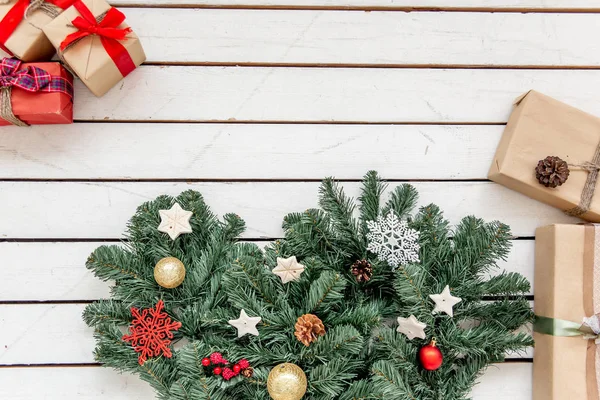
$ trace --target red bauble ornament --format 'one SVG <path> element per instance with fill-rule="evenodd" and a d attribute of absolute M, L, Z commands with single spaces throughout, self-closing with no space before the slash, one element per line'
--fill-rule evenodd
<path fill-rule="evenodd" d="M 239 374 L 242 368 L 241 367 L 239 364 L 237 364 L 233 366 L 233 371 L 236 375 Z"/>
<path fill-rule="evenodd" d="M 203 366 L 208 367 L 211 363 L 210 359 L 208 358 L 203 358 L 202 361 L 201 360 Z"/>
<path fill-rule="evenodd" d="M 435 339 L 433 340 L 427 345 L 422 347 L 419 351 L 419 358 L 422 366 L 425 370 L 432 371 L 437 370 L 442 365 L 443 361 L 443 357 L 442 353 L 436 345 Z"/>
<path fill-rule="evenodd" d="M 219 367 L 217 367 L 213 369 L 213 373 L 216 375 L 220 375 L 222 373 L 222 369 Z"/>

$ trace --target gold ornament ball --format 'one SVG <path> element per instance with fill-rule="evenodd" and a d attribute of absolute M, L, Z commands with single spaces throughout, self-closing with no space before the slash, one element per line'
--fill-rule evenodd
<path fill-rule="evenodd" d="M 167 257 L 158 261 L 154 269 L 154 276 L 157 283 L 161 286 L 168 289 L 176 288 L 184 281 L 186 272 L 184 264 L 178 259 L 174 257 Z"/>
<path fill-rule="evenodd" d="M 307 388 L 307 379 L 303 370 L 295 364 L 289 363 L 284 363 L 276 366 L 270 371 L 267 382 L 267 388 L 270 395 L 273 400 L 300 400 L 306 392 Z"/>

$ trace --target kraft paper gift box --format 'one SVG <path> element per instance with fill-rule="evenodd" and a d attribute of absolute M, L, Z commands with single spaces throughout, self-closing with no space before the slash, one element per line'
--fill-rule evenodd
<path fill-rule="evenodd" d="M 598 175 L 598 167 L 600 163 L 600 119 L 535 91 L 530 91 L 517 100 L 495 155 L 488 175 L 491 180 L 514 190 L 592 222 L 600 222 L 600 195 L 593 196 L 596 191 L 595 179 Z M 535 169 L 539 161 L 549 156 L 557 156 L 569 164 L 570 174 L 566 182 L 557 188 L 548 188 L 539 183 L 535 175 Z M 592 196 L 588 204 L 584 201 L 590 196 L 583 196 L 585 190 Z M 594 167 L 587 170 L 580 166 L 589 163 Z"/>
<path fill-rule="evenodd" d="M 44 26 L 50 22 L 64 9 L 72 5 L 76 0 L 0 0 L 0 47 L 6 52 L 26 62 L 50 60 L 55 53 L 55 49 L 42 30 Z"/>
<path fill-rule="evenodd" d="M 118 9 L 111 7 L 105 0 L 78 0 L 73 5 L 44 27 L 44 31 L 51 42 L 58 50 L 59 56 L 92 92 L 99 97 L 106 93 L 126 76 L 145 61 L 146 57 L 138 37 L 125 22 L 125 17 Z"/>
<path fill-rule="evenodd" d="M 11 125 L 25 126 L 30 125 L 57 124 L 69 124 L 73 122 L 73 76 L 57 62 L 37 63 L 23 63 L 18 60 L 5 58 L 0 61 L 0 95 L 0 126 Z"/>
<path fill-rule="evenodd" d="M 533 370 L 533 400 L 598 400 L 600 377 L 600 347 L 596 343 L 594 331 L 600 331 L 600 319 L 596 316 L 600 311 L 600 225 L 590 224 L 571 225 L 561 224 L 537 228 L 536 235 L 534 293 L 534 306 L 536 317 L 534 332 L 535 348 Z"/>

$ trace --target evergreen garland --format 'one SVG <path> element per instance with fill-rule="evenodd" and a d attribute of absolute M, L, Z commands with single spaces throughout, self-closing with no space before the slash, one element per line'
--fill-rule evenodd
<path fill-rule="evenodd" d="M 521 351 L 532 344 L 530 335 L 514 332 L 534 317 L 525 295 L 529 290 L 529 282 L 517 273 L 496 273 L 497 261 L 506 257 L 512 240 L 508 226 L 467 216 L 452 229 L 435 204 L 423 207 L 413 216 L 418 194 L 410 184 L 396 187 L 386 202 L 382 199 L 387 188 L 374 171 L 365 176 L 358 201 L 348 197 L 333 179 L 325 179 L 320 190 L 320 208 L 287 215 L 283 223 L 285 237 L 261 249 L 254 244 L 235 242 L 245 227 L 241 218 L 229 213 L 221 222 L 210 211 L 198 192 L 188 191 L 175 198 L 164 196 L 140 206 L 129 224 L 126 245 L 100 247 L 90 256 L 87 265 L 100 279 L 115 281 L 111 298 L 87 306 L 83 319 L 95 329 L 97 341 L 96 358 L 109 367 L 137 373 L 154 387 L 160 400 L 270 399 L 265 385 L 269 371 L 278 363 L 291 362 L 301 367 L 309 378 L 306 399 L 335 399 L 466 400 L 476 380 L 489 363 L 502 361 L 507 352 Z M 139 365 L 136 351 L 121 338 L 131 320 L 130 307 L 152 308 L 161 298 L 171 318 L 183 324 L 175 334 L 176 343 L 173 358 L 155 357 Z M 419 261 L 395 267 L 369 251 L 369 222 L 391 214 L 408 223 L 409 228 L 418 231 Z M 169 208 L 176 202 L 192 213 L 192 232 L 173 240 L 156 229 L 160 222 L 158 210 Z M 201 361 L 215 351 L 230 360 L 248 359 L 255 372 L 252 377 L 237 376 L 229 381 L 215 375 Z M 159 259 L 170 256 L 179 258 L 188 269 L 183 285 L 174 289 L 163 289 L 154 281 L 153 268 Z M 294 325 L 302 314 L 315 314 L 323 323 L 327 332 L 307 347 L 294 336 Z M 295 257 L 306 267 L 299 280 L 284 284 L 272 271 L 279 258 Z M 454 306 L 454 316 L 431 313 L 435 305 L 428 295 L 441 293 L 447 284 L 462 301 Z M 426 371 L 420 366 L 417 353 L 434 338 L 445 359 L 437 371 Z M 397 331 L 396 318 L 412 315 L 425 324 L 426 339 L 409 339 Z M 227 321 L 238 318 L 243 308 L 250 316 L 263 318 L 258 325 L 259 336 L 246 335 L 238 339 L 236 330 Z M 351 268 L 359 260 L 373 269 L 369 279 L 358 280 Z"/>

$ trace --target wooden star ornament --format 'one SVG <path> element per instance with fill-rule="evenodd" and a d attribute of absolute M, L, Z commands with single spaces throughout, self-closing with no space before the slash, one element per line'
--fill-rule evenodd
<path fill-rule="evenodd" d="M 189 222 L 193 212 L 184 210 L 178 203 L 175 203 L 170 210 L 158 210 L 162 221 L 158 227 L 158 230 L 168 234 L 173 241 L 182 234 L 188 233 L 192 233 L 192 229 Z"/>
<path fill-rule="evenodd" d="M 443 312 L 447 314 L 451 317 L 453 317 L 453 306 L 458 303 L 462 301 L 462 299 L 451 295 L 449 286 L 447 284 L 441 293 L 428 296 L 436 303 L 432 314 L 436 314 L 440 312 Z"/>
<path fill-rule="evenodd" d="M 425 339 L 426 335 L 424 331 L 427 325 L 417 320 L 414 315 L 411 315 L 407 318 L 398 317 L 397 320 L 399 325 L 397 329 L 398 332 L 406 335 L 409 340 L 411 340 L 417 337 L 421 339 Z"/>
<path fill-rule="evenodd" d="M 277 260 L 277 265 L 272 271 L 273 273 L 281 278 L 283 284 L 293 281 L 299 280 L 301 275 L 305 271 L 305 266 L 297 262 L 295 255 L 286 259 L 278 257 Z"/>
<path fill-rule="evenodd" d="M 249 317 L 243 308 L 240 312 L 240 317 L 235 320 L 228 320 L 229 324 L 236 328 L 238 332 L 238 338 L 240 338 L 247 334 L 259 336 L 259 333 L 256 326 L 261 321 L 261 317 Z"/>

